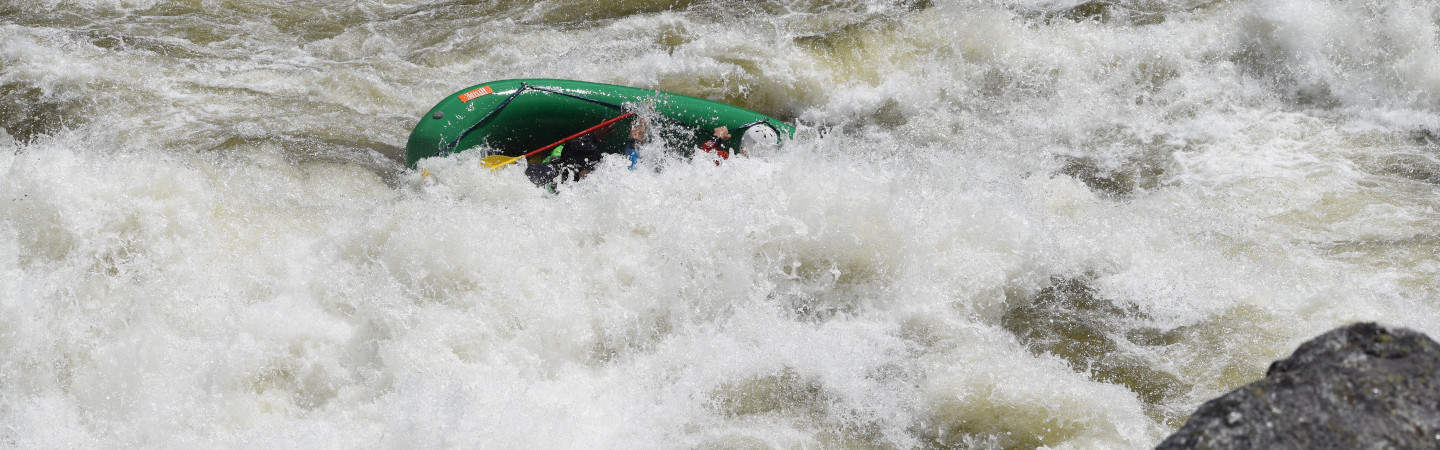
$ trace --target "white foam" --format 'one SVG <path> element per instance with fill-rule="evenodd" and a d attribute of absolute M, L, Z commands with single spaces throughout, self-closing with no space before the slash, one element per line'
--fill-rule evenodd
<path fill-rule="evenodd" d="M 1437 332 L 1434 185 L 1386 173 L 1374 160 L 1434 150 L 1415 135 L 1435 118 L 1433 60 L 1425 3 L 1377 9 L 1287 2 L 1170 9 L 1162 23 L 1143 25 L 1044 16 L 1058 5 L 941 2 L 916 11 L 888 2 L 760 4 L 773 14 L 714 15 L 709 3 L 617 17 L 546 24 L 558 2 L 481 12 L 465 6 L 372 2 L 316 20 L 312 30 L 336 32 L 304 42 L 282 11 L 261 17 L 216 4 L 192 20 L 257 31 L 167 55 L 139 48 L 100 48 L 79 31 L 18 23 L 0 27 L 0 84 L 41 90 L 38 102 L 81 102 L 72 123 L 22 143 L 0 142 L 0 380 L 0 446 L 547 447 L 1042 445 L 1061 448 L 1149 447 L 1197 403 L 1247 381 L 1307 337 L 1348 320 L 1375 320 Z M 782 152 L 722 162 L 666 157 L 652 145 L 639 171 L 616 159 L 554 194 L 533 187 L 518 166 L 485 172 L 473 152 L 421 161 L 419 173 L 394 163 L 414 118 L 442 96 L 476 81 L 522 76 L 574 77 L 729 99 L 806 123 Z M 1184 383 L 1157 403 L 1020 340 L 1004 319 L 1058 279 L 1079 279 L 1123 313 L 1104 319 L 1115 354 Z M 1167 346 L 1130 342 L 1125 333 L 1149 327 L 1175 337 Z M 1333 102 L 1304 103 L 1294 94 L 1308 83 L 1327 85 Z M 1263 44 L 1281 58 L 1248 60 L 1246 49 Z M 125 16 L 90 26 L 127 33 Z"/>

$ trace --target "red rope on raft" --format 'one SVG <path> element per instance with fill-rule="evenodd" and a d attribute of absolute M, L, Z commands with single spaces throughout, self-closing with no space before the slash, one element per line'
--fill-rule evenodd
<path fill-rule="evenodd" d="M 627 112 L 621 115 L 584 130 L 528 153 L 522 155 L 516 158 L 525 158 L 553 148 L 575 138 L 582 136 L 591 132 L 619 121 L 633 116 L 635 114 Z"/>

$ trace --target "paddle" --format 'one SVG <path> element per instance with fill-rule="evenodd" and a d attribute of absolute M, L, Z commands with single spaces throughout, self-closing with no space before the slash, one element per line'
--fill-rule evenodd
<path fill-rule="evenodd" d="M 493 155 L 482 159 L 481 163 L 483 166 L 492 170 L 497 170 L 501 167 L 514 162 L 522 158 L 528 157 L 553 148 L 562 144 L 567 141 L 581 136 L 619 121 L 633 116 L 635 114 L 627 112 L 621 115 L 579 132 L 555 142 L 525 154 L 513 157 L 502 155 Z"/>

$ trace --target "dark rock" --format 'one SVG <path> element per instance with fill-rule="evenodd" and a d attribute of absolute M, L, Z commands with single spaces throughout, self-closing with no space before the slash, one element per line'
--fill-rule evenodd
<path fill-rule="evenodd" d="M 1218 448 L 1312 449 L 1329 448 L 1440 448 L 1440 345 L 1421 333 L 1406 329 L 1388 329 L 1373 323 L 1359 323 L 1333 330 L 1301 345 L 1289 358 L 1272 363 L 1264 378 L 1203 404 L 1178 431 L 1159 444 L 1158 449 Z"/>

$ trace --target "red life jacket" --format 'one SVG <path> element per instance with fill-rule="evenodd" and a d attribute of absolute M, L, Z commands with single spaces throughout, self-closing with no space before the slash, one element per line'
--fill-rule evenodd
<path fill-rule="evenodd" d="M 701 150 L 710 153 L 714 153 L 720 156 L 721 159 L 728 159 L 730 152 L 720 146 L 720 139 L 711 139 L 704 142 L 700 147 Z"/>

